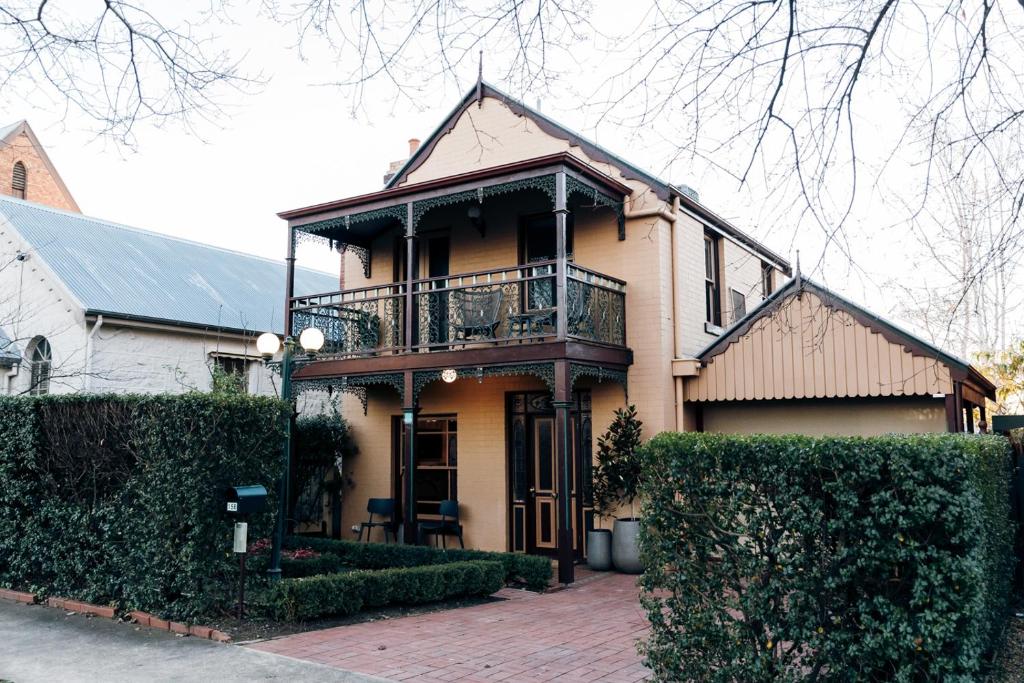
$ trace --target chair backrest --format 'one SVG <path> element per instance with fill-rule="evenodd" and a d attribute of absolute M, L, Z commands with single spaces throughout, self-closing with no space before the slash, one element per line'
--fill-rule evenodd
<path fill-rule="evenodd" d="M 440 503 L 440 513 L 443 519 L 446 520 L 450 519 L 454 521 L 457 521 L 459 517 L 459 508 L 457 500 L 442 500 Z"/>
<path fill-rule="evenodd" d="M 370 498 L 367 507 L 367 511 L 372 515 L 377 515 L 391 517 L 394 512 L 395 503 L 394 499 L 386 498 Z"/>
<path fill-rule="evenodd" d="M 458 299 L 463 325 L 468 326 L 489 326 L 498 322 L 503 294 L 501 288 L 481 291 L 469 290 L 459 290 L 455 292 Z"/>

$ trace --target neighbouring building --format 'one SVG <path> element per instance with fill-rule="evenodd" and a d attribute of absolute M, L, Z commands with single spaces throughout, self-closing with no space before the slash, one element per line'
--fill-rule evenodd
<path fill-rule="evenodd" d="M 79 207 L 26 120 L 0 128 L 0 196 L 11 196 L 69 211 L 80 212 Z"/>
<path fill-rule="evenodd" d="M 284 263 L 104 221 L 10 197 L 0 198 L 0 394 L 33 394 L 75 392 L 176 392 L 209 388 L 214 366 L 237 377 L 240 386 L 253 393 L 273 393 L 276 389 L 254 346 L 254 338 L 263 331 L 284 332 Z M 337 288 L 337 276 L 303 269 L 296 272 L 296 286 L 307 293 Z"/>
<path fill-rule="evenodd" d="M 368 498 L 393 498 L 406 541 L 415 542 L 418 521 L 437 518 L 441 500 L 456 500 L 468 547 L 548 554 L 558 558 L 560 580 L 573 580 L 573 562 L 585 557 L 585 530 L 596 524 L 590 496 L 594 443 L 620 406 L 636 404 L 648 437 L 664 430 L 746 430 L 747 422 L 785 431 L 877 433 L 893 428 L 921 431 L 961 428 L 962 422 L 940 418 L 991 389 L 971 368 L 905 335 L 799 277 L 778 289 L 791 274 L 790 263 L 706 207 L 692 189 L 660 180 L 486 84 L 480 82 L 407 160 L 392 167 L 381 191 L 283 212 L 291 233 L 290 264 L 298 241 L 315 241 L 345 254 L 345 289 L 314 296 L 297 295 L 290 275 L 288 333 L 317 326 L 328 340 L 321 355 L 295 372 L 296 393 L 339 391 L 360 452 L 347 471 L 356 485 L 344 494 L 344 529 L 365 519 Z M 817 382 L 816 352 L 806 321 L 834 325 L 824 342 L 834 365 L 873 383 L 855 390 L 826 373 L 823 393 L 808 393 L 807 382 Z M 780 350 L 784 353 L 769 392 L 764 371 L 753 373 L 759 392 L 728 393 L 740 361 L 743 374 Z M 893 388 L 896 362 L 902 372 L 922 368 L 911 390 Z M 840 327 L 850 323 L 861 341 L 837 352 Z M 894 418 L 894 411 L 921 412 L 922 418 Z M 769 331 L 769 322 L 807 311 Z M 882 370 L 879 353 L 891 362 Z"/>
<path fill-rule="evenodd" d="M 235 376 L 242 387 L 257 394 L 274 392 L 273 382 L 254 347 L 254 337 L 264 331 L 284 332 L 285 268 L 282 263 L 84 216 L 27 121 L 0 128 L 0 394 L 35 394 L 79 391 L 172 392 L 209 388 L 215 367 Z M 339 277 L 302 268 L 295 273 L 299 290 L 313 293 L 337 288 Z"/>

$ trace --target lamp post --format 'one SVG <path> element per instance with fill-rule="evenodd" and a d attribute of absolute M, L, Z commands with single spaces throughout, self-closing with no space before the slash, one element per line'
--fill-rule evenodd
<path fill-rule="evenodd" d="M 295 409 L 291 388 L 291 375 L 296 344 L 291 337 L 285 337 L 283 344 L 273 332 L 267 332 L 260 335 L 256 342 L 257 349 L 267 362 L 281 349 L 282 353 L 280 364 L 281 376 L 281 398 L 288 403 L 288 409 L 284 416 L 284 440 L 282 448 L 282 459 L 283 467 L 278 487 L 279 507 L 272 544 L 270 564 L 268 575 L 272 582 L 279 580 L 281 576 L 280 561 L 284 538 L 288 508 L 289 485 L 291 473 L 292 428 Z M 323 347 L 325 339 L 323 334 L 318 328 L 305 328 L 299 336 L 299 345 L 311 357 Z"/>

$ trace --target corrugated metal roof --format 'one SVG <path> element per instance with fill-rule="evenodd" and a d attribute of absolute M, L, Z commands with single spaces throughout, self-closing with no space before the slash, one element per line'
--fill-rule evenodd
<path fill-rule="evenodd" d="M 0 197 L 0 219 L 5 219 L 32 246 L 34 254 L 46 263 L 87 312 L 202 326 L 257 331 L 271 330 L 282 333 L 285 278 L 285 263 L 66 212 L 8 197 Z M 298 267 L 295 279 L 296 295 L 338 290 L 337 276 Z"/>
<path fill-rule="evenodd" d="M 4 140 L 4 139 L 18 128 L 24 121 L 17 121 L 13 123 L 6 126 L 0 127 L 0 141 Z"/>

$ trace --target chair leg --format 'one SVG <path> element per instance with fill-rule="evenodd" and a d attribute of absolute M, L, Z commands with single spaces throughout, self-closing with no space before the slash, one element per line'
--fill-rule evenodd
<path fill-rule="evenodd" d="M 460 548 L 464 549 L 465 548 L 461 531 L 458 535 L 459 542 L 460 544 Z"/>

